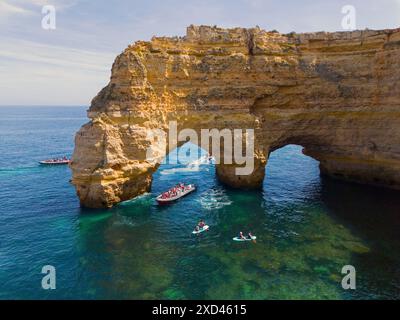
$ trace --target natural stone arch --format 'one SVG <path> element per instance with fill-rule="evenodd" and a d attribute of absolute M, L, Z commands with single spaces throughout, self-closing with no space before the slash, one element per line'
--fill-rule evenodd
<path fill-rule="evenodd" d="M 190 26 L 183 38 L 154 38 L 149 42 L 140 41 L 127 48 L 114 62 L 110 82 L 93 100 L 87 116 L 92 120 L 82 127 L 76 136 L 74 153 L 71 164 L 73 175 L 72 180 L 82 204 L 89 207 L 109 207 L 118 202 L 129 199 L 150 189 L 152 173 L 158 168 L 157 158 L 147 160 L 146 153 L 149 147 L 157 144 L 154 138 L 148 136 L 149 129 L 167 130 L 169 121 L 177 120 L 179 128 L 191 128 L 198 131 L 204 128 L 255 129 L 255 171 L 247 177 L 235 175 L 235 165 L 220 164 L 217 168 L 217 174 L 221 181 L 236 187 L 259 187 L 262 183 L 269 152 L 291 142 L 305 147 L 305 153 L 319 161 L 323 173 L 350 180 L 396 188 L 400 187 L 400 109 L 399 105 L 400 89 L 398 85 L 400 78 L 400 30 L 362 31 L 331 33 L 291 34 L 287 35 L 255 29 L 226 29 Z"/>

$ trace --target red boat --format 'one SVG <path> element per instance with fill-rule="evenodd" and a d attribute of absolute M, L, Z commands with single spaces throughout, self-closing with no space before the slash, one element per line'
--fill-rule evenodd
<path fill-rule="evenodd" d="M 186 185 L 181 184 L 177 186 L 158 196 L 156 199 L 159 204 L 168 204 L 173 202 L 179 199 L 196 190 L 196 186 L 192 184 Z"/>

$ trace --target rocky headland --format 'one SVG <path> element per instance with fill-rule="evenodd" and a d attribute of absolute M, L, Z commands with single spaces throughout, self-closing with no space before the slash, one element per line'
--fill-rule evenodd
<path fill-rule="evenodd" d="M 162 150 L 156 150 L 152 159 L 146 157 L 148 148 L 156 144 L 153 137 L 148 135 L 148 129 L 167 129 L 169 120 L 176 120 L 179 128 L 190 128 L 197 130 L 204 128 L 230 129 L 251 128 L 255 129 L 255 170 L 250 176 L 235 175 L 235 164 L 218 164 L 216 169 L 219 180 L 233 187 L 254 188 L 262 184 L 269 153 L 290 143 L 304 146 L 304 153 L 319 161 L 321 173 L 347 180 L 400 189 L 400 29 L 325 33 L 283 34 L 252 28 L 225 29 L 206 26 L 189 26 L 185 37 L 155 37 L 149 42 L 139 41 L 129 47 L 117 57 L 113 65 L 110 82 L 93 100 L 88 112 L 89 122 L 82 127 L 76 135 L 74 152 L 70 166 L 73 173 L 72 181 L 83 206 L 98 208 L 111 206 L 150 190 L 153 173 L 158 167 L 163 154 Z"/>

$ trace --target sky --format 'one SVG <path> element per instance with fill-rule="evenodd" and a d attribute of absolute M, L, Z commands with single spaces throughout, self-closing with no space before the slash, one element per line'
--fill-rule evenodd
<path fill-rule="evenodd" d="M 80 105 L 89 106 L 91 100 L 109 81 L 111 65 L 117 54 L 123 51 L 127 45 L 139 40 L 150 40 L 152 36 L 183 36 L 189 24 L 202 25 L 216 25 L 222 27 L 253 27 L 257 25 L 266 30 L 277 30 L 282 33 L 324 31 L 343 31 L 342 22 L 344 15 L 341 8 L 346 5 L 352 5 L 356 10 L 356 29 L 380 29 L 400 27 L 400 0 L 237 0 L 113 0 L 0 0 L 0 105 L 46 105 L 53 106 Z M 42 13 L 42 8 L 47 5 L 54 5 L 56 16 L 55 29 L 43 29 L 42 20 L 48 12 Z"/>

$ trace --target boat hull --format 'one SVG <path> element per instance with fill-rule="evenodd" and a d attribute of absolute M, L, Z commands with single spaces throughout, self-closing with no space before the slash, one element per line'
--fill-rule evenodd
<path fill-rule="evenodd" d="M 171 204 L 182 198 L 191 193 L 195 191 L 197 189 L 193 186 L 192 188 L 186 191 L 180 195 L 172 198 L 167 199 L 163 199 L 162 200 L 161 195 L 156 198 L 158 204 L 161 205 L 166 205 Z"/>
<path fill-rule="evenodd" d="M 44 165 L 67 165 L 71 162 L 69 161 L 52 162 L 40 161 L 39 161 L 39 164 Z"/>

